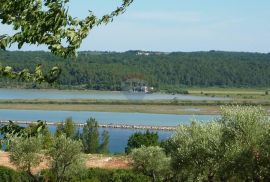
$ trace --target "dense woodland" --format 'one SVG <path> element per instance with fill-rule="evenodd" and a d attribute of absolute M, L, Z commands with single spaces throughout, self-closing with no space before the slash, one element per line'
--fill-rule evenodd
<path fill-rule="evenodd" d="M 13 67 L 17 71 L 27 68 L 34 69 L 36 65 L 41 64 L 45 70 L 57 65 L 63 69 L 57 87 L 64 88 L 77 88 L 103 90 L 122 90 L 124 84 L 130 80 L 144 81 L 142 82 L 157 89 L 163 89 L 167 87 L 173 87 L 180 88 L 193 86 L 212 87 L 210 86 L 227 87 L 268 87 L 270 84 L 270 54 L 232 52 L 211 51 L 209 52 L 202 52 L 182 53 L 184 52 L 169 53 L 130 51 L 122 53 L 108 52 L 80 52 L 76 60 L 57 57 L 50 53 L 39 51 L 30 52 L 8 51 L 0 51 L 0 64 L 4 66 L 8 65 Z M 50 87 L 47 85 L 40 86 L 32 83 L 27 84 L 19 81 L 12 81 L 2 78 L 0 81 L 0 87 L 14 86 L 19 84 L 19 87 L 26 87 L 30 88 L 37 87 Z"/>

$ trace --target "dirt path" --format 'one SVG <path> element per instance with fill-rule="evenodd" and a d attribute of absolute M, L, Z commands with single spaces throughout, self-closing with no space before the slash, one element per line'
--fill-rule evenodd
<path fill-rule="evenodd" d="M 98 155 L 94 154 L 96 155 L 87 155 L 86 166 L 89 168 L 96 168 L 115 169 L 126 169 L 130 168 L 130 160 L 126 159 L 128 158 L 124 156 L 108 156 Z M 0 166 L 4 166 L 9 167 L 13 169 L 18 169 L 10 162 L 9 157 L 9 153 L 7 152 L 0 151 Z M 49 168 L 48 161 L 44 160 L 39 166 L 33 169 L 33 172 L 36 173 L 43 169 Z"/>

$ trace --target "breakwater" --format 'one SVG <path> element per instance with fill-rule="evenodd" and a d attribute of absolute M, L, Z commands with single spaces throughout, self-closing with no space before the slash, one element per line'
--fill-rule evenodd
<path fill-rule="evenodd" d="M 112 128 L 129 129 L 135 129 L 152 130 L 156 130 L 171 131 L 175 131 L 177 127 L 175 126 L 158 126 L 140 125 L 136 125 L 118 124 L 99 124 L 99 128 Z M 38 123 L 37 121 L 12 121 L 13 123 L 21 125 L 27 125 L 31 124 Z M 46 124 L 51 126 L 55 126 L 63 124 L 63 122 L 46 122 Z M 78 127 L 82 127 L 87 123 L 73 123 Z M 2 120 L 1 119 L 0 124 L 7 124 L 11 121 L 6 120 Z"/>

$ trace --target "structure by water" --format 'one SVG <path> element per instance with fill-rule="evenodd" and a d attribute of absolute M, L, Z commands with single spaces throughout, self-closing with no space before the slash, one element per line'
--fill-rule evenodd
<path fill-rule="evenodd" d="M 177 127 L 175 126 L 153 126 L 141 125 L 137 125 L 119 124 L 99 124 L 99 128 L 112 128 L 129 129 L 136 129 L 153 130 L 157 130 L 172 131 L 176 130 Z M 21 125 L 27 125 L 37 123 L 36 121 L 12 121 L 13 123 Z M 46 124 L 51 126 L 55 126 L 63 124 L 63 122 L 46 122 Z M 86 124 L 84 123 L 73 123 L 78 127 L 82 127 Z M 6 120 L 2 120 L 1 119 L 0 124 L 7 124 L 11 121 Z"/>

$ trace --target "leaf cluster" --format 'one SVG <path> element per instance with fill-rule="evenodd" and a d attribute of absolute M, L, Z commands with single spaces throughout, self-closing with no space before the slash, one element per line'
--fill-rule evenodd
<path fill-rule="evenodd" d="M 124 12 L 128 6 L 132 3 L 133 0 L 122 0 L 122 4 L 109 14 L 103 15 L 100 19 L 90 11 L 88 16 L 83 19 L 76 18 L 70 15 L 68 10 L 69 8 L 68 4 L 70 0 L 23 0 L 17 1 L 2 0 L 0 3 L 0 17 L 1 23 L 12 26 L 16 33 L 13 35 L 0 35 L 0 48 L 5 49 L 15 43 L 18 43 L 19 50 L 25 43 L 30 44 L 36 44 L 38 45 L 43 44 L 48 46 L 52 53 L 65 57 L 72 56 L 76 56 L 76 51 L 80 46 L 82 42 L 88 35 L 91 29 L 102 24 L 106 24 L 112 21 L 114 17 Z"/>

